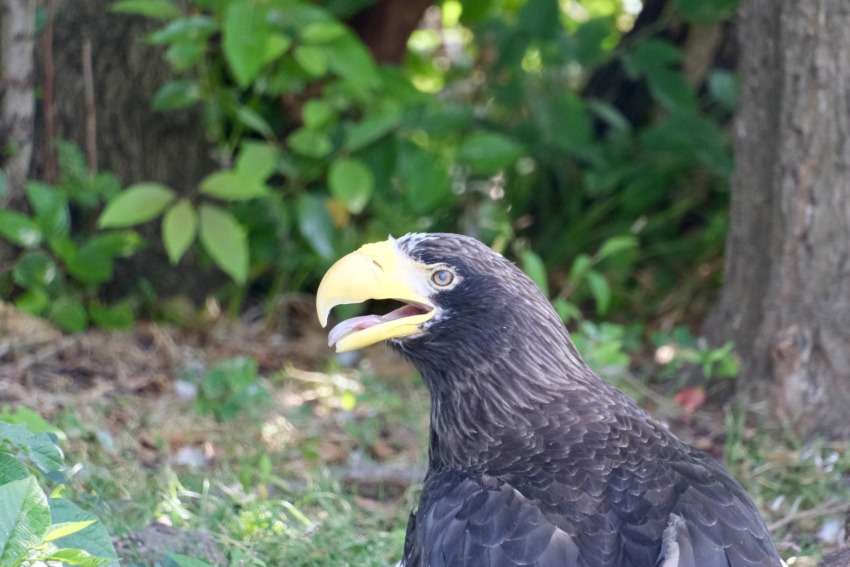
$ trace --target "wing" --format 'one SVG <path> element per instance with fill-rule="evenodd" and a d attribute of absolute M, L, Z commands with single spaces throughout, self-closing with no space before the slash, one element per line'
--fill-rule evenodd
<path fill-rule="evenodd" d="M 532 565 L 539 567 L 564 567 L 577 565 L 579 552 L 573 538 L 549 521 L 535 503 L 528 500 L 508 484 L 453 471 L 430 474 L 426 481 L 417 514 L 411 516 L 406 540 L 404 566 L 409 567 L 508 567 Z"/>

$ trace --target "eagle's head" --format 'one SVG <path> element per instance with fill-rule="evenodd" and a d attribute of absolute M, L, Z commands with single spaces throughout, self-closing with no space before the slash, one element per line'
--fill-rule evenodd
<path fill-rule="evenodd" d="M 412 361 L 427 379 L 450 372 L 457 379 L 468 372 L 480 376 L 499 363 L 516 365 L 525 361 L 526 373 L 548 365 L 547 377 L 552 377 L 552 364 L 565 360 L 581 365 L 580 360 L 560 319 L 536 284 L 511 262 L 473 238 L 454 234 L 409 234 L 404 237 L 366 245 L 339 260 L 324 277 L 317 294 L 317 310 L 322 325 L 326 324 L 330 310 L 338 304 L 359 303 L 372 299 L 389 299 L 401 301 L 405 305 L 384 315 L 367 315 L 346 320 L 330 330 L 329 341 L 340 352 L 358 349 L 384 340 Z"/>

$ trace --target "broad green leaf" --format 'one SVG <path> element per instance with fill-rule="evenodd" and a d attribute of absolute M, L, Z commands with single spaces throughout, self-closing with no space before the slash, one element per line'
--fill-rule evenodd
<path fill-rule="evenodd" d="M 65 522 L 51 525 L 42 539 L 45 542 L 52 541 L 57 539 L 77 532 L 87 527 L 95 522 L 95 520 L 86 520 L 88 521 L 74 522 Z"/>
<path fill-rule="evenodd" d="M 323 44 L 324 52 L 329 67 L 332 71 L 352 85 L 364 90 L 376 88 L 382 83 L 374 60 L 370 53 L 356 36 L 350 33 L 346 33 L 334 41 Z"/>
<path fill-rule="evenodd" d="M 537 118 L 540 128 L 557 148 L 577 154 L 582 155 L 591 144 L 592 136 L 591 119 L 580 97 L 573 93 L 565 92 L 555 96 L 541 105 Z"/>
<path fill-rule="evenodd" d="M 153 183 L 137 183 L 125 189 L 109 202 L 98 221 L 98 226 L 102 228 L 125 227 L 148 221 L 159 215 L 176 197 L 175 192 L 164 186 Z"/>
<path fill-rule="evenodd" d="M 69 297 L 61 297 L 52 303 L 48 311 L 48 317 L 58 325 L 68 332 L 78 332 L 84 330 L 88 324 L 88 315 L 85 309 L 79 302 L 75 301 Z"/>
<path fill-rule="evenodd" d="M 549 291 L 547 277 L 547 272 L 544 264 L 541 258 L 535 252 L 528 250 L 521 252 L 521 257 L 523 270 L 538 286 L 546 297 L 549 298 Z"/>
<path fill-rule="evenodd" d="M 34 212 L 35 220 L 44 235 L 48 237 L 57 236 L 65 236 L 69 233 L 70 225 L 70 215 L 67 197 L 58 189 L 49 185 L 32 181 L 26 184 L 27 195 Z"/>
<path fill-rule="evenodd" d="M 276 170 L 279 153 L 276 147 L 267 143 L 243 142 L 235 164 L 235 169 L 240 175 L 263 182 L 269 178 Z"/>
<path fill-rule="evenodd" d="M 260 134 L 267 139 L 274 139 L 274 132 L 268 122 L 258 113 L 249 107 L 241 106 L 236 111 L 237 117 L 241 123 L 255 132 Z"/>
<path fill-rule="evenodd" d="M 0 452 L 0 485 L 8 484 L 7 483 L 24 479 L 30 475 L 30 473 L 26 466 L 18 459 L 4 452 Z"/>
<path fill-rule="evenodd" d="M 675 0 L 675 4 L 684 18 L 690 23 L 703 24 L 712 24 L 726 19 L 734 13 L 735 9 L 738 4 L 738 0 Z"/>
<path fill-rule="evenodd" d="M 96 285 L 111 280 L 113 276 L 113 272 L 114 264 L 113 260 L 114 256 L 106 252 L 97 246 L 87 243 L 78 249 L 74 255 L 66 262 L 67 272 L 80 282 L 87 285 Z"/>
<path fill-rule="evenodd" d="M 356 151 L 376 141 L 394 129 L 400 122 L 402 114 L 400 106 L 393 104 L 381 107 L 379 112 L 370 113 L 358 123 L 346 127 L 346 136 L 344 148 L 350 152 Z"/>
<path fill-rule="evenodd" d="M 30 548 L 38 544 L 50 525 L 50 512 L 45 494 L 38 485 L 34 475 L 26 478 L 0 485 L 0 565 L 7 566 L 17 565 L 27 554 Z"/>
<path fill-rule="evenodd" d="M 400 144 L 397 166 L 401 184 L 404 190 L 404 198 L 413 211 L 419 214 L 429 214 L 452 198 L 451 181 L 448 168 L 439 155 L 422 149 L 411 143 Z"/>
<path fill-rule="evenodd" d="M 610 304 L 611 296 L 611 291 L 610 286 L 605 278 L 601 273 L 592 270 L 587 273 L 586 279 L 592 295 L 596 303 L 598 315 L 604 315 L 607 311 Z"/>
<path fill-rule="evenodd" d="M 179 18 L 170 22 L 160 29 L 151 33 L 147 38 L 148 42 L 154 44 L 169 44 L 177 42 L 189 42 L 203 45 L 210 36 L 218 30 L 218 25 L 215 19 L 206 15 L 197 14 L 187 17 Z"/>
<path fill-rule="evenodd" d="M 304 156 L 320 159 L 327 156 L 332 151 L 333 147 L 332 143 L 327 134 L 307 128 L 300 128 L 291 134 L 287 140 L 292 150 Z"/>
<path fill-rule="evenodd" d="M 326 102 L 318 99 L 314 99 L 306 102 L 302 109 L 302 115 L 304 124 L 307 128 L 317 130 L 326 126 L 336 117 L 336 113 L 332 107 Z"/>
<path fill-rule="evenodd" d="M 558 314 L 561 320 L 566 324 L 573 320 L 580 320 L 582 316 L 581 310 L 574 304 L 564 299 L 557 299 L 552 303 L 553 307 Z"/>
<path fill-rule="evenodd" d="M 569 280 L 573 285 L 577 284 L 580 280 L 586 276 L 592 266 L 592 259 L 586 254 L 581 254 L 576 257 L 571 268 L 569 276 Z"/>
<path fill-rule="evenodd" d="M 166 51 L 165 58 L 177 72 L 185 71 L 193 66 L 206 52 L 206 44 L 194 42 L 182 41 L 171 44 Z M 200 99 L 200 89 L 193 85 L 190 81 L 184 93 L 166 93 L 170 96 L 174 96 L 172 101 L 162 100 L 157 101 L 157 106 L 155 108 L 163 110 L 170 108 L 177 108 L 183 106 L 188 106 Z M 181 100 L 181 95 L 186 97 Z M 162 96 L 167 96 L 164 92 Z"/>
<path fill-rule="evenodd" d="M 0 198 L 5 197 L 8 192 L 8 178 L 5 172 L 0 168 Z"/>
<path fill-rule="evenodd" d="M 192 80 L 172 80 L 160 87 L 154 95 L 152 100 L 151 105 L 154 110 L 170 110 L 184 108 L 192 105 L 201 100 L 201 92 L 198 83 Z"/>
<path fill-rule="evenodd" d="M 79 549 L 70 548 L 53 550 L 41 558 L 46 562 L 60 562 L 64 565 L 71 565 L 83 567 L 97 567 L 109 564 L 112 560 L 108 558 L 104 558 L 93 556 L 87 552 Z"/>
<path fill-rule="evenodd" d="M 297 46 L 293 54 L 294 59 L 301 67 L 305 71 L 314 78 L 318 78 L 324 76 L 328 70 L 328 61 L 323 50 L 317 47 L 307 45 Z"/>
<path fill-rule="evenodd" d="M 246 89 L 262 69 L 270 33 L 270 28 L 266 19 L 266 11 L 263 4 L 250 0 L 238 0 L 229 4 L 225 13 L 223 29 L 223 47 L 225 58 L 239 86 Z"/>
<path fill-rule="evenodd" d="M 81 530 L 56 540 L 55 544 L 63 548 L 76 549 L 81 549 L 95 557 L 106 558 L 111 561 L 107 564 L 111 567 L 119 567 L 118 559 L 110 536 L 103 525 L 95 515 L 80 508 L 69 501 L 61 498 L 51 498 L 49 502 L 52 522 L 56 524 L 71 522 L 84 522 L 94 520 L 92 524 Z"/>
<path fill-rule="evenodd" d="M 371 171 L 361 160 L 354 158 L 343 158 L 335 161 L 331 164 L 328 176 L 329 187 L 333 196 L 340 200 L 351 213 L 357 214 L 362 212 L 372 195 L 374 188 L 374 177 Z"/>
<path fill-rule="evenodd" d="M 314 195 L 302 195 L 297 202 L 298 223 L 299 231 L 311 246 L 319 255 L 327 260 L 331 260 L 335 255 L 333 243 L 333 226 L 330 214 L 322 199 Z"/>
<path fill-rule="evenodd" d="M 738 93 L 738 81 L 736 75 L 731 72 L 717 69 L 711 72 L 708 78 L 708 86 L 711 94 L 721 105 L 726 111 L 734 111 L 737 107 L 738 101 L 737 97 Z"/>
<path fill-rule="evenodd" d="M 302 40 L 308 43 L 325 43 L 339 38 L 347 32 L 346 28 L 338 22 L 333 20 L 325 20 L 323 21 L 317 21 L 307 25 L 300 30 L 300 36 Z"/>
<path fill-rule="evenodd" d="M 124 13 L 140 15 L 148 17 L 166 20 L 179 17 L 181 13 L 180 9 L 171 2 L 167 0 L 122 0 L 111 4 L 110 11 L 118 13 Z"/>
<path fill-rule="evenodd" d="M 606 240 L 595 255 L 597 260 L 601 260 L 613 254 L 626 250 L 635 248 L 638 244 L 637 238 L 631 235 L 627 236 L 612 237 Z"/>
<path fill-rule="evenodd" d="M 48 433 L 55 438 L 61 441 L 67 440 L 67 437 L 63 431 L 46 420 L 37 413 L 25 407 L 17 407 L 13 410 L 8 406 L 3 406 L 0 412 L 0 421 L 5 421 L 9 423 L 21 425 L 32 433 Z"/>
<path fill-rule="evenodd" d="M 552 40 L 562 30 L 560 22 L 560 14 L 559 3 L 555 0 L 528 0 L 519 11 L 519 27 L 530 36 L 540 40 Z"/>
<path fill-rule="evenodd" d="M 44 432 L 33 433 L 24 426 L 19 424 L 0 421 L 0 440 L 4 439 L 23 450 L 32 461 L 42 472 L 47 473 L 57 471 L 62 467 L 63 461 L 62 453 L 48 434 Z"/>
<path fill-rule="evenodd" d="M 191 203 L 183 198 L 167 211 L 163 217 L 162 230 L 162 239 L 171 264 L 177 264 L 196 237 L 198 226 L 197 214 Z"/>
<path fill-rule="evenodd" d="M 171 553 L 167 556 L 171 559 L 180 567 L 213 567 L 212 565 L 206 562 L 199 559 L 188 556 L 175 553 Z"/>
<path fill-rule="evenodd" d="M 266 195 L 269 193 L 268 187 L 261 180 L 236 171 L 226 170 L 213 173 L 204 178 L 200 184 L 202 193 L 224 200 L 247 200 Z"/>
<path fill-rule="evenodd" d="M 89 315 L 96 326 L 103 329 L 126 330 L 132 327 L 135 320 L 134 312 L 129 302 L 125 301 L 111 306 L 105 306 L 95 302 L 89 302 L 87 306 Z"/>
<path fill-rule="evenodd" d="M 292 43 L 292 39 L 289 37 L 280 33 L 273 33 L 269 35 L 263 60 L 264 64 L 277 60 L 288 50 Z"/>
<path fill-rule="evenodd" d="M 202 204 L 200 208 L 200 240 L 204 248 L 218 266 L 239 284 L 245 283 L 248 274 L 249 260 L 247 239 L 243 228 L 229 212 L 221 208 L 208 204 Z"/>
<path fill-rule="evenodd" d="M 92 252 L 110 257 L 126 257 L 131 255 L 143 248 L 145 244 L 144 239 L 136 232 L 132 230 L 119 230 L 99 234 L 89 239 L 80 249 L 90 249 Z"/>
<path fill-rule="evenodd" d="M 470 167 L 474 174 L 487 175 L 493 174 L 504 168 L 511 166 L 524 152 L 524 147 L 520 144 L 507 136 L 495 132 L 479 131 L 471 134 L 458 146 L 456 153 L 457 161 Z"/>
<path fill-rule="evenodd" d="M 31 288 L 15 299 L 15 306 L 19 309 L 34 315 L 40 315 L 46 310 L 50 303 L 50 298 L 46 291 L 41 288 Z"/>
<path fill-rule="evenodd" d="M 58 275 L 57 265 L 51 256 L 41 251 L 35 251 L 24 254 L 18 261 L 12 272 L 15 283 L 24 288 L 43 288 L 47 287 L 55 281 Z"/>
<path fill-rule="evenodd" d="M 0 236 L 14 244 L 27 248 L 31 248 L 36 246 L 41 243 L 43 236 L 36 223 L 28 217 L 15 211 L 5 210 L 0 209 Z"/>

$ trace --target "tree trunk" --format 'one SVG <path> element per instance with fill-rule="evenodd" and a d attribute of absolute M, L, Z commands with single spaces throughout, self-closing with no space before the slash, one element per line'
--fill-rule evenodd
<path fill-rule="evenodd" d="M 0 207 L 20 200 L 29 170 L 32 153 L 34 104 L 34 82 L 35 0 L 3 0 L 0 4 L 0 166 L 6 174 L 8 181 L 8 192 L 0 197 Z"/>
<path fill-rule="evenodd" d="M 850 3 L 844 0 L 742 0 L 739 11 L 741 103 L 735 129 L 736 170 L 732 182 L 732 217 L 726 252 L 726 278 L 720 301 L 706 323 L 706 334 L 717 344 L 733 339 L 743 364 L 738 390 L 770 411 L 773 417 L 790 421 L 803 436 L 818 434 L 836 438 L 850 438 L 850 322 L 850 34 Z"/>
<path fill-rule="evenodd" d="M 55 134 L 57 138 L 72 141 L 82 148 L 90 146 L 92 136 L 87 131 L 86 90 L 84 72 L 84 43 L 90 39 L 94 103 L 96 111 L 96 160 L 100 169 L 117 174 L 123 184 L 146 180 L 162 182 L 180 192 L 188 192 L 208 173 L 217 168 L 211 146 L 206 140 L 199 108 L 161 113 L 149 108 L 153 93 L 173 75 L 159 48 L 145 42 L 145 34 L 160 26 L 158 22 L 139 17 L 113 13 L 109 10 L 112 0 L 62 0 L 57 2 L 53 21 L 54 97 Z M 37 116 L 35 174 L 43 174 L 45 149 L 51 141 L 44 138 L 44 106 L 40 103 Z"/>

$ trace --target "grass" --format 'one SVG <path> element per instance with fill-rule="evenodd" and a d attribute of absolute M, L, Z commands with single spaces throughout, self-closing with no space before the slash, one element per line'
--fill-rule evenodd
<path fill-rule="evenodd" d="M 57 423 L 67 433 L 66 460 L 72 467 L 70 498 L 99 515 L 111 534 L 126 538 L 158 520 L 190 533 L 210 532 L 228 565 L 289 566 L 391 566 L 400 558 L 408 515 L 416 500 L 416 481 L 409 486 L 364 482 L 351 472 L 357 465 L 376 470 L 396 465 L 413 479 L 420 479 L 427 445 L 428 399 L 423 387 L 413 378 L 383 379 L 367 366 L 364 371 L 344 370 L 332 361 L 320 372 L 307 372 L 290 367 L 257 381 L 271 404 L 249 404 L 230 421 L 218 421 L 198 403 L 171 395 L 109 397 L 94 403 L 68 406 Z M 840 518 L 850 497 L 850 457 L 846 445 L 817 441 L 805 445 L 787 431 L 752 430 L 740 418 L 728 413 L 720 448 L 731 471 L 742 481 L 773 528 L 774 538 L 789 564 L 814 565 L 822 544 L 815 537 L 827 517 Z"/>

